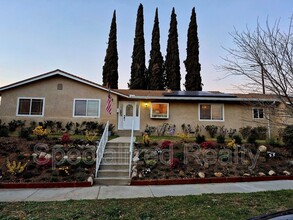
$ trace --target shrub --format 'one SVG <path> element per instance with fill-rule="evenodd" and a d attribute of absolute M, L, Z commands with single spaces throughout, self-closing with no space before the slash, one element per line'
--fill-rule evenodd
<path fill-rule="evenodd" d="M 225 136 L 223 135 L 218 135 L 217 138 L 217 143 L 225 143 Z"/>
<path fill-rule="evenodd" d="M 267 128 L 264 126 L 259 126 L 253 129 L 253 131 L 254 129 L 257 135 L 257 139 L 264 140 L 266 139 Z"/>
<path fill-rule="evenodd" d="M 281 147 L 282 146 L 278 139 L 276 140 L 275 138 L 271 138 L 269 139 L 265 142 L 271 146 L 276 147 Z"/>
<path fill-rule="evenodd" d="M 245 127 L 241 127 L 239 130 L 240 133 L 244 139 L 247 139 L 251 132 L 252 128 L 251 126 L 247 126 Z"/>
<path fill-rule="evenodd" d="M 1 126 L 0 129 L 0 137 L 8 137 L 9 135 L 9 129 L 5 126 Z"/>
<path fill-rule="evenodd" d="M 214 138 L 217 133 L 218 127 L 214 125 L 207 125 L 205 128 L 206 130 L 209 134 L 211 138 Z"/>
<path fill-rule="evenodd" d="M 19 127 L 23 127 L 25 125 L 25 121 L 17 120 L 12 120 L 12 121 L 8 123 L 9 129 L 11 132 L 17 131 L 15 130 Z"/>
<path fill-rule="evenodd" d="M 234 139 L 236 144 L 241 145 L 242 143 L 242 137 L 241 139 L 240 135 L 233 135 L 232 139 Z"/>
<path fill-rule="evenodd" d="M 205 142 L 205 136 L 203 135 L 197 134 L 196 139 L 196 143 L 201 144 L 201 143 Z"/>
<path fill-rule="evenodd" d="M 201 142 L 201 146 L 200 144 L 201 148 L 207 149 L 214 148 L 215 148 L 215 144 L 213 142 L 207 141 L 202 143 Z"/>
<path fill-rule="evenodd" d="M 177 158 L 172 158 L 170 162 L 170 168 L 173 169 L 178 168 L 180 164 L 180 160 Z"/>
<path fill-rule="evenodd" d="M 251 144 L 256 144 L 256 141 L 258 136 L 255 130 L 256 129 L 252 129 L 247 139 L 247 142 Z"/>
<path fill-rule="evenodd" d="M 282 136 L 284 144 L 288 146 L 288 147 L 292 147 L 293 149 L 293 125 L 288 125 L 284 130 Z"/>
<path fill-rule="evenodd" d="M 19 133 L 19 137 L 24 138 L 28 140 L 30 139 L 30 135 L 32 132 L 31 128 L 21 128 L 20 132 Z"/>
<path fill-rule="evenodd" d="M 168 149 L 172 144 L 172 142 L 167 140 L 165 141 L 163 141 L 161 145 L 161 149 Z"/>

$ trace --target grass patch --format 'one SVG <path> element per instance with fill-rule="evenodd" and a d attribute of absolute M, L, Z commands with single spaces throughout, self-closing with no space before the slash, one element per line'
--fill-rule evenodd
<path fill-rule="evenodd" d="M 190 196 L 135 199 L 89 200 L 56 202 L 26 202 L 0 203 L 0 219 L 239 219 L 245 219 L 259 215 L 272 213 L 289 209 L 293 207 L 293 190 L 284 190 L 280 191 L 275 191 L 251 193 L 215 194 L 206 194 L 198 196 Z"/>

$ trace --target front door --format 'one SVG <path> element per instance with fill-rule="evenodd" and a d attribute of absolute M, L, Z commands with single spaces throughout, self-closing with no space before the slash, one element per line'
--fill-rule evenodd
<path fill-rule="evenodd" d="M 140 119 L 139 104 L 138 102 L 134 102 L 122 101 L 120 102 L 119 103 L 119 114 L 118 119 L 119 117 L 118 129 L 121 130 L 131 130 L 132 128 L 132 122 L 134 126 L 134 130 L 139 130 L 140 128 Z"/>

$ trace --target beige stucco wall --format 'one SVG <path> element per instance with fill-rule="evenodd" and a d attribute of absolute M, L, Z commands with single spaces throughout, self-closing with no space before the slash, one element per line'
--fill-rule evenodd
<path fill-rule="evenodd" d="M 62 121 L 66 123 L 70 121 L 74 122 L 93 121 L 98 121 L 104 123 L 109 120 L 117 128 L 116 118 L 117 100 L 117 95 L 112 94 L 113 101 L 112 108 L 112 113 L 111 115 L 106 112 L 106 103 L 108 95 L 108 92 L 61 76 L 55 76 L 49 78 L 28 84 L 4 91 L 1 95 L 2 99 L 0 109 L 0 119 L 5 122 L 8 122 L 14 119 L 17 120 L 26 120 L 27 123 L 32 120 L 37 122 L 47 120 L 51 120 Z M 45 102 L 44 117 L 38 117 L 16 116 L 17 101 L 19 97 L 38 97 L 45 98 Z M 75 98 L 88 99 L 101 99 L 100 108 L 100 118 L 82 117 L 73 117 L 73 103 Z M 61 84 L 63 84 L 63 90 L 57 90 L 57 84 Z"/>
<path fill-rule="evenodd" d="M 199 120 L 199 104 L 205 102 L 190 101 L 186 101 L 166 102 L 164 103 L 169 103 L 169 119 L 150 119 L 150 111 L 151 101 L 141 101 L 140 104 L 141 122 L 140 120 L 141 128 L 142 133 L 145 129 L 146 125 L 153 126 L 158 126 L 164 124 L 162 123 L 175 124 L 176 126 L 176 133 L 182 132 L 181 125 L 184 124 L 190 124 L 193 129 L 198 125 L 203 128 L 201 133 L 207 135 L 207 134 L 204 128 L 206 125 L 210 125 L 223 126 L 229 130 L 230 128 L 239 130 L 239 128 L 247 126 L 255 127 L 258 126 L 270 126 L 271 132 L 273 134 L 278 132 L 276 126 L 271 123 L 269 123 L 267 119 L 253 119 L 253 114 L 252 112 L 253 106 L 249 105 L 245 105 L 240 103 L 228 103 L 218 102 L 217 104 L 224 104 L 224 121 L 203 121 Z M 145 103 L 149 103 L 146 108 Z"/>

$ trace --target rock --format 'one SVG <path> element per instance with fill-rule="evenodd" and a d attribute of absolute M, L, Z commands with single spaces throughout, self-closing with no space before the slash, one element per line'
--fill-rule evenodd
<path fill-rule="evenodd" d="M 290 172 L 285 170 L 284 172 L 283 170 L 283 174 L 286 174 L 284 175 L 289 176 L 291 173 Z"/>
<path fill-rule="evenodd" d="M 204 166 L 207 170 L 209 168 L 209 164 L 206 162 L 205 161 Z"/>
<path fill-rule="evenodd" d="M 265 153 L 267 151 L 267 147 L 263 145 L 259 146 L 258 150 L 262 153 Z"/>
<path fill-rule="evenodd" d="M 224 175 L 220 172 L 216 172 L 213 174 L 217 177 L 222 177 Z"/>
<path fill-rule="evenodd" d="M 137 166 L 135 164 L 132 168 L 132 171 L 137 170 Z"/>
<path fill-rule="evenodd" d="M 243 176 L 248 176 L 246 177 L 252 176 L 248 173 L 244 173 Z"/>
<path fill-rule="evenodd" d="M 258 176 L 266 176 L 266 174 L 262 172 L 260 172 L 259 171 Z"/>
<path fill-rule="evenodd" d="M 45 157 L 47 153 L 45 152 L 41 152 L 39 156 L 39 158 L 44 158 Z"/>
<path fill-rule="evenodd" d="M 88 176 L 87 182 L 90 182 L 92 186 L 94 182 L 94 181 L 92 176 L 90 176 L 89 178 Z"/>
<path fill-rule="evenodd" d="M 137 170 L 134 170 L 132 173 L 131 178 L 137 177 Z"/>
<path fill-rule="evenodd" d="M 141 178 L 143 178 L 143 174 L 141 173 L 139 173 L 138 177 Z"/>
<path fill-rule="evenodd" d="M 248 160 L 242 160 L 242 164 L 245 166 L 246 166 L 250 165 L 250 161 Z"/>
<path fill-rule="evenodd" d="M 205 173 L 203 172 L 199 172 L 198 175 L 200 178 L 205 178 Z"/>
<path fill-rule="evenodd" d="M 267 173 L 271 176 L 276 175 L 276 172 L 272 170 L 271 170 Z"/>
<path fill-rule="evenodd" d="M 53 148 L 63 148 L 63 145 L 59 144 L 56 144 L 56 146 L 55 144 Z"/>
<path fill-rule="evenodd" d="M 180 170 L 178 176 L 182 178 L 185 177 L 185 172 L 182 170 Z"/>
<path fill-rule="evenodd" d="M 33 158 L 37 158 L 38 155 L 35 153 L 32 154 Z"/>
<path fill-rule="evenodd" d="M 140 160 L 139 157 L 139 151 L 135 151 L 134 153 L 133 162 L 136 163 Z"/>
<path fill-rule="evenodd" d="M 45 157 L 47 159 L 51 159 L 52 157 L 52 155 L 50 154 L 46 154 Z"/>
<path fill-rule="evenodd" d="M 293 160 L 289 160 L 288 163 L 290 166 L 293 166 Z"/>

